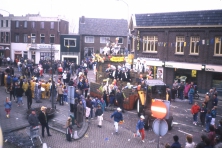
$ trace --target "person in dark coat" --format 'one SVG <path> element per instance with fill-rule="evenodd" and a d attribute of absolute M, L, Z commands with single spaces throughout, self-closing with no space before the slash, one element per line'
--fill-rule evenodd
<path fill-rule="evenodd" d="M 27 97 L 27 105 L 28 109 L 30 109 L 32 104 L 32 97 L 31 86 L 28 86 L 28 88 L 25 93 L 25 94 Z"/>
<path fill-rule="evenodd" d="M 31 127 L 30 128 L 32 129 L 39 126 L 39 121 L 37 117 L 35 109 L 33 109 L 32 108 L 31 113 L 28 118 L 28 121 Z"/>
<path fill-rule="evenodd" d="M 116 98 L 118 102 L 118 104 L 121 109 L 123 113 L 125 112 L 123 106 L 124 98 L 123 94 L 120 90 L 120 88 L 117 89 Z"/>
<path fill-rule="evenodd" d="M 77 123 L 77 119 L 76 121 L 77 117 L 77 111 L 78 99 L 75 99 L 75 103 L 73 107 L 73 111 L 76 124 Z"/>
<path fill-rule="evenodd" d="M 171 148 L 182 148 L 180 143 L 179 142 L 179 138 L 176 134 L 174 137 L 173 135 L 174 142 L 171 146 Z"/>
<path fill-rule="evenodd" d="M 77 127 L 81 128 L 79 127 L 82 127 L 80 125 L 83 121 L 84 108 L 83 107 L 82 100 L 80 100 L 78 105 L 77 106 Z"/>
<path fill-rule="evenodd" d="M 41 122 L 42 130 L 42 136 L 44 139 L 44 129 L 46 128 L 48 136 L 52 136 L 49 131 L 48 120 L 48 116 L 46 112 L 46 107 L 42 106 L 41 109 L 41 111 L 38 117 L 40 124 Z"/>

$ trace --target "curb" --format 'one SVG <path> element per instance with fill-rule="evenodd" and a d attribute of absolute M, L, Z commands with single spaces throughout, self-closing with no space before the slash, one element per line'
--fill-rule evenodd
<path fill-rule="evenodd" d="M 13 128 L 9 130 L 5 130 L 5 132 L 3 129 L 3 133 L 7 132 L 11 132 L 16 131 L 23 129 L 30 126 L 29 125 L 29 124 L 15 128 Z"/>
<path fill-rule="evenodd" d="M 82 128 L 80 129 L 78 133 L 77 133 L 79 138 L 73 140 L 78 140 L 82 138 L 85 134 L 87 131 L 89 127 L 89 123 L 88 122 L 84 122 Z M 57 128 L 53 127 L 54 126 L 49 125 L 50 128 L 54 130 L 63 134 L 66 134 L 66 132 Z"/>

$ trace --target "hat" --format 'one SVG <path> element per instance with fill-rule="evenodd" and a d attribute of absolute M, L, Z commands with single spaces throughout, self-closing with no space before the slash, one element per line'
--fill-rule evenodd
<path fill-rule="evenodd" d="M 41 112 L 42 111 L 47 108 L 44 106 L 42 106 L 41 108 Z"/>
<path fill-rule="evenodd" d="M 142 114 L 140 117 L 141 119 L 145 119 L 145 118 Z"/>
<path fill-rule="evenodd" d="M 30 110 L 32 111 L 37 111 L 34 109 L 34 108 Z"/>
<path fill-rule="evenodd" d="M 120 109 L 118 106 L 117 111 L 121 111 L 121 107 Z"/>
<path fill-rule="evenodd" d="M 206 95 L 209 95 L 209 92 L 207 92 Z"/>

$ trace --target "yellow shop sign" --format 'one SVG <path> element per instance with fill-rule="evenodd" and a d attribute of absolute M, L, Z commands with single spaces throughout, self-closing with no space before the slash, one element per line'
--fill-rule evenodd
<path fill-rule="evenodd" d="M 110 61 L 117 62 L 123 62 L 124 61 L 124 57 L 112 57 L 111 56 Z"/>

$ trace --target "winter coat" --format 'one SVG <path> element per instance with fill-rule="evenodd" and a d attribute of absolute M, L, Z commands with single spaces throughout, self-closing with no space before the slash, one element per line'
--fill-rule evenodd
<path fill-rule="evenodd" d="M 117 111 L 115 111 L 111 116 L 112 119 L 114 116 L 114 121 L 117 122 L 124 120 L 123 119 L 122 113 L 121 113 Z"/>
<path fill-rule="evenodd" d="M 193 105 L 191 109 L 191 113 L 194 114 L 198 113 L 200 111 L 200 107 L 197 105 Z"/>
<path fill-rule="evenodd" d="M 136 130 L 140 130 L 144 128 L 144 122 L 140 120 L 137 122 L 136 129 Z"/>

